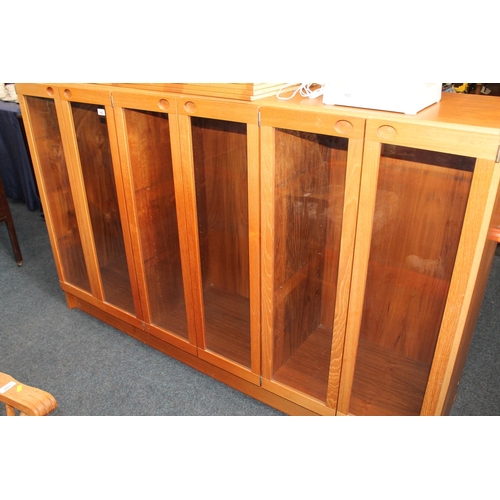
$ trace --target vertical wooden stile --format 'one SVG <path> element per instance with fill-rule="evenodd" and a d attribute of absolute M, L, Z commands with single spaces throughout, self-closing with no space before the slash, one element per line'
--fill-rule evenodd
<path fill-rule="evenodd" d="M 186 236 L 189 252 L 189 264 L 191 280 L 190 287 L 192 295 L 192 299 L 196 339 L 196 344 L 199 349 L 206 349 L 204 334 L 205 327 L 204 322 L 202 281 L 201 274 L 201 264 L 198 251 L 199 245 L 197 225 L 197 213 L 196 195 L 194 175 L 194 170 L 193 147 L 191 129 L 191 120 L 190 116 L 183 114 L 178 114 L 177 121 L 179 144 L 184 145 L 179 150 L 178 156 L 182 170 L 183 198 L 185 201 L 185 208 L 184 215 L 186 227 Z"/>
<path fill-rule="evenodd" d="M 364 144 L 363 159 L 363 170 L 361 174 L 359 205 L 359 211 L 357 221 L 350 296 L 348 310 L 348 320 L 345 336 L 345 341 L 342 358 L 342 367 L 337 408 L 339 414 L 345 415 L 349 413 L 350 400 L 356 360 L 364 299 L 364 295 L 370 250 L 370 238 L 373 221 L 381 144 L 377 142 L 370 142 Z"/>
<path fill-rule="evenodd" d="M 247 124 L 248 142 L 248 189 L 249 259 L 250 297 L 250 327 L 251 355 L 251 372 L 261 374 L 261 309 L 260 305 L 261 299 L 260 293 L 261 287 L 261 281 L 260 270 L 261 266 L 260 247 L 260 209 L 261 205 L 260 196 L 260 137 L 258 125 L 252 124 Z"/>
<path fill-rule="evenodd" d="M 191 249 L 195 243 L 191 240 L 192 234 L 192 223 L 193 181 L 185 167 L 187 159 L 183 157 L 186 153 L 181 149 L 181 136 L 190 141 L 189 128 L 181 127 L 182 118 L 190 117 L 181 117 L 176 113 L 170 115 L 170 135 L 172 150 L 172 159 L 175 193 L 176 198 L 179 202 L 177 206 L 178 216 L 178 226 L 180 243 L 182 267 L 184 281 L 189 339 L 190 344 L 199 347 L 199 342 L 203 319 L 203 315 L 200 316 L 199 311 L 201 291 L 198 287 L 199 278 L 193 265 L 193 253 Z M 177 100 L 174 105 L 177 109 Z M 190 165 L 192 160 L 186 164 Z"/>
<path fill-rule="evenodd" d="M 262 261 L 261 295 L 262 307 L 262 374 L 264 378 L 270 380 L 272 376 L 272 362 L 274 321 L 273 317 L 274 305 L 274 232 L 275 217 L 274 213 L 275 155 L 275 135 L 273 127 L 261 126 L 261 217 Z"/>
<path fill-rule="evenodd" d="M 356 137 L 349 140 L 348 157 L 346 171 L 341 242 L 339 262 L 339 272 L 337 278 L 337 285 L 335 311 L 333 326 L 333 333 L 326 405 L 332 408 L 337 408 L 341 373 L 343 365 L 343 354 L 345 342 L 350 294 L 356 231 L 357 223 L 363 149 L 363 138 Z"/>

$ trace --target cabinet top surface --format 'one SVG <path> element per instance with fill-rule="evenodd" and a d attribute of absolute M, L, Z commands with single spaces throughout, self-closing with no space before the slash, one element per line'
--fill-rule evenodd
<path fill-rule="evenodd" d="M 415 115 L 406 115 L 401 113 L 349 107 L 337 105 L 323 105 L 321 97 L 313 99 L 297 96 L 287 101 L 280 100 L 276 97 L 265 98 L 259 101 L 260 105 L 292 109 L 299 109 L 331 114 L 339 114 L 364 118 L 410 122 L 435 125 L 493 129 L 493 133 L 500 134 L 500 97 L 486 96 L 468 94 L 442 93 L 441 101 L 422 110 Z"/>
<path fill-rule="evenodd" d="M 258 98 L 251 102 L 238 99 L 222 99 L 217 97 L 199 96 L 220 102 L 224 101 L 229 105 L 233 102 L 245 103 L 256 108 L 269 108 L 308 111 L 333 115 L 351 116 L 366 119 L 376 119 L 400 122 L 406 122 L 455 128 L 476 130 L 486 133 L 500 136 L 500 97 L 451 93 L 442 93 L 440 102 L 432 105 L 413 115 L 406 115 L 402 113 L 384 111 L 335 105 L 324 105 L 321 97 L 313 99 L 305 98 L 298 95 L 289 100 L 281 100 L 274 96 Z M 116 84 L 65 84 L 85 91 L 100 90 L 110 92 L 129 92 L 133 94 L 160 94 L 163 92 L 134 88 L 135 84 L 128 84 L 130 88 L 125 88 Z M 218 84 L 218 87 L 229 86 L 235 84 Z M 183 94 L 174 92 L 171 97 L 180 96 Z M 23 93 L 24 85 L 20 84 L 20 93 Z M 258 86 L 264 84 L 244 84 Z"/>

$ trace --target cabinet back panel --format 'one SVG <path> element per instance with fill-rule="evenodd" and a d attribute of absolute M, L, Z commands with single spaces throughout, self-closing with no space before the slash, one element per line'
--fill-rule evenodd
<path fill-rule="evenodd" d="M 151 320 L 152 324 L 186 338 L 188 335 L 179 239 L 175 192 L 173 174 L 169 119 L 167 114 L 130 110 L 125 110 L 128 146 L 139 236 L 142 262 L 145 276 Z"/>
<path fill-rule="evenodd" d="M 98 114 L 98 106 L 90 104 L 71 103 L 75 130 L 78 146 L 78 150 L 85 187 L 95 246 L 100 267 L 105 300 L 130 312 L 134 310 L 123 237 L 118 205 L 106 118 Z M 108 267 L 113 269 L 112 274 L 113 279 L 106 281 L 106 271 Z M 121 282 L 118 287 L 123 293 L 116 295 L 117 280 Z M 112 295 L 115 301 L 109 300 Z"/>
<path fill-rule="evenodd" d="M 458 169 L 399 159 L 385 154 L 383 149 L 380 167 L 370 254 L 369 274 L 365 296 L 371 298 L 365 302 L 362 331 L 367 339 L 397 351 L 406 356 L 427 363 L 431 363 L 453 269 L 472 177 L 470 170 L 461 168 L 466 159 L 458 161 Z M 442 164 L 443 153 L 436 153 L 436 163 Z M 398 148 L 405 151 L 411 148 Z"/>
<path fill-rule="evenodd" d="M 26 97 L 27 106 L 30 110 L 31 126 L 37 150 L 36 155 L 42 176 L 39 180 L 44 190 L 49 206 L 43 208 L 49 212 L 52 225 L 52 229 L 57 242 L 57 255 L 62 268 L 63 275 L 62 280 L 90 293 L 90 285 L 86 268 L 83 250 L 77 223 L 73 198 L 71 192 L 63 149 L 61 136 L 56 113 L 54 100 L 36 97 Z"/>
<path fill-rule="evenodd" d="M 198 118 L 192 118 L 192 125 L 194 161 L 202 270 L 204 286 L 213 286 L 222 290 L 249 298 L 249 266 L 248 202 L 247 153 L 246 124 Z"/>

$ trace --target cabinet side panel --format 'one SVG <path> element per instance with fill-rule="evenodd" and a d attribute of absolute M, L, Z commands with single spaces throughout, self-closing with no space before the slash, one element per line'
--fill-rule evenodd
<path fill-rule="evenodd" d="M 500 177 L 500 164 L 478 157 L 477 161 L 461 238 L 446 307 L 444 315 L 427 388 L 422 408 L 422 415 L 433 415 L 442 413 L 449 388 L 454 366 L 465 329 L 470 307 L 473 303 L 477 281 L 481 275 L 481 262 L 483 258 L 486 244 L 491 245 L 487 240 L 487 236 L 495 203 Z"/>
<path fill-rule="evenodd" d="M 475 286 L 462 337 L 455 362 L 448 391 L 442 411 L 442 415 L 448 415 L 455 401 L 461 376 L 475 329 L 480 310 L 496 250 L 497 243 L 492 241 L 488 241 L 485 246 L 480 266 L 479 273 Z"/>

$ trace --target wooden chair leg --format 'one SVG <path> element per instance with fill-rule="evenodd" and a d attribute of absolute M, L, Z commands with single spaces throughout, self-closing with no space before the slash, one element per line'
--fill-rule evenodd
<path fill-rule="evenodd" d="M 18 266 L 22 266 L 23 260 L 15 229 L 14 224 L 6 196 L 1 178 L 0 179 L 0 222 L 6 222 L 7 227 L 11 243 Z"/>
<path fill-rule="evenodd" d="M 5 404 L 6 408 L 6 415 L 9 416 L 16 416 L 14 407 L 11 406 L 7 404 Z"/>

